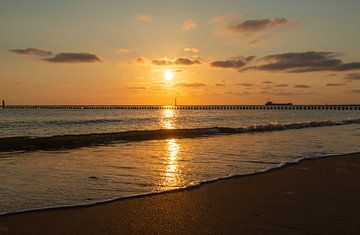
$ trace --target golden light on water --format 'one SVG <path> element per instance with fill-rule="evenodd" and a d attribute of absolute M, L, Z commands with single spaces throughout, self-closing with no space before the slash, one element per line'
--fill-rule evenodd
<path fill-rule="evenodd" d="M 171 188 L 179 186 L 180 182 L 178 175 L 179 175 L 179 161 L 181 147 L 179 143 L 178 143 L 176 139 L 167 139 L 164 143 L 164 150 L 165 158 L 163 162 L 164 166 L 163 170 L 164 170 L 160 185 L 162 190 L 171 189 Z M 174 109 L 170 109 L 170 105 L 168 110 L 166 107 L 161 112 L 161 120 L 160 120 L 162 128 L 167 129 L 176 129 L 176 112 Z"/>
<path fill-rule="evenodd" d="M 178 176 L 177 178 L 178 172 L 178 159 L 180 150 L 180 146 L 177 142 L 176 139 L 168 139 L 167 142 L 167 147 L 166 152 L 167 156 L 166 167 L 165 172 L 163 185 L 166 187 L 173 187 L 178 185 Z"/>
<path fill-rule="evenodd" d="M 175 129 L 176 127 L 176 115 L 175 110 L 171 109 L 164 109 L 162 110 L 161 121 L 161 126 L 165 129 Z"/>

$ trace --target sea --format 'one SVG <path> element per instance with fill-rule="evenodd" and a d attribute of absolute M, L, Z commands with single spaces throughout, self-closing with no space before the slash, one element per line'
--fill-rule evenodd
<path fill-rule="evenodd" d="M 159 109 L 69 109 L 65 108 L 47 109 L 0 109 L 0 214 L 6 214 L 39 209 L 85 205 L 140 195 L 152 194 L 198 186 L 207 182 L 237 176 L 260 173 L 295 163 L 303 159 L 318 158 L 335 155 L 360 152 L 360 110 L 272 110 L 206 109 L 198 110 L 176 109 L 170 106 Z"/>

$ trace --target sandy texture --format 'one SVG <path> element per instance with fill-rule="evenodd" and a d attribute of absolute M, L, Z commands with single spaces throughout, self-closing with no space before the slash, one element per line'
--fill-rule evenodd
<path fill-rule="evenodd" d="M 223 234 L 238 234 L 242 233 L 265 234 L 360 234 L 360 153 L 317 160 L 306 161 L 266 173 L 224 180 L 207 184 L 199 188 L 183 191 L 116 201 L 100 205 L 78 208 L 47 210 L 0 217 L 0 234 L 154 234 L 172 234 L 176 233 L 189 234 L 206 234 L 210 233 Z"/>

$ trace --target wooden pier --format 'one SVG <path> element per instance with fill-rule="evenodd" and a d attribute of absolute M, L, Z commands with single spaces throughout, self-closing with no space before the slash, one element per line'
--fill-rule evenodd
<path fill-rule="evenodd" d="M 3 107 L 6 109 L 54 109 L 73 110 L 77 110 L 81 109 L 88 110 L 96 109 L 111 110 L 119 109 L 126 110 L 159 110 L 163 109 L 186 110 L 360 110 L 360 104 L 351 104 L 349 105 L 179 105 L 175 106 L 157 105 L 8 105 Z"/>

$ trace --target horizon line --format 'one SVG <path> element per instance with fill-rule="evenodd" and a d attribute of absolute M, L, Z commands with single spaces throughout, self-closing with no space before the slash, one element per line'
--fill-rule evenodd
<path fill-rule="evenodd" d="M 273 105 L 274 106 L 278 105 L 289 106 L 299 106 L 312 105 L 317 106 L 315 105 L 330 106 L 334 106 L 345 105 L 352 106 L 354 105 L 359 107 L 360 103 L 322 103 L 324 104 L 318 103 L 299 104 L 289 103 L 275 103 L 270 105 L 262 104 L 175 104 L 177 105 L 171 104 L 6 104 L 5 107 L 14 106 L 175 106 L 173 107 L 180 106 L 269 106 Z"/>

